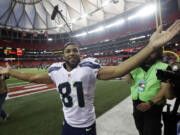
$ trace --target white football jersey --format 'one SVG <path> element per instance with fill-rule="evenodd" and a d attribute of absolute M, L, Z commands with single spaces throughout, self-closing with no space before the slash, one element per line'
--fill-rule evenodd
<path fill-rule="evenodd" d="M 75 127 L 81 127 L 81 128 L 90 126 L 94 123 L 96 118 L 95 114 L 94 103 L 94 94 L 96 86 L 96 80 L 99 69 L 101 68 L 96 58 L 87 58 L 82 60 L 81 61 L 76 68 L 75 68 L 70 72 L 69 72 L 65 69 L 63 65 L 65 63 L 55 63 L 50 66 L 49 71 L 49 75 L 56 85 L 57 87 L 58 92 L 59 90 L 61 100 L 63 105 L 63 110 L 65 119 L 70 126 Z"/>

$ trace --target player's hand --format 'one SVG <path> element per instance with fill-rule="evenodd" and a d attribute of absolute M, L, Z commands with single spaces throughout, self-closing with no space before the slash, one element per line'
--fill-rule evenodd
<path fill-rule="evenodd" d="M 140 111 L 144 112 L 149 110 L 151 107 L 150 103 L 148 102 L 143 103 L 139 104 L 136 108 Z"/>
<path fill-rule="evenodd" d="M 156 49 L 162 46 L 169 41 L 176 35 L 180 32 L 180 19 L 176 21 L 174 21 L 176 22 L 172 24 L 166 31 L 162 31 L 162 26 L 159 26 L 159 27 L 155 33 L 154 32 L 150 39 L 150 46 L 152 46 L 154 50 L 155 49 Z"/>
<path fill-rule="evenodd" d="M 7 74 L 8 76 L 11 70 L 11 66 L 10 68 L 9 64 L 6 64 L 6 67 L 1 67 L 0 65 L 0 74 L 6 75 Z"/>

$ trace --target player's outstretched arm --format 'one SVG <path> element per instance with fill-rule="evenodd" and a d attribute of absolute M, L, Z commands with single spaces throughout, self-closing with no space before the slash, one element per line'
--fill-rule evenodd
<path fill-rule="evenodd" d="M 121 77 L 125 75 L 135 68 L 145 60 L 152 52 L 161 47 L 170 40 L 176 35 L 180 32 L 180 20 L 177 20 L 174 24 L 169 27 L 166 31 L 160 32 L 162 31 L 162 27 L 160 26 L 155 33 L 151 36 L 149 44 L 143 49 L 138 53 L 132 57 L 125 61 L 119 65 L 118 66 L 114 66 L 104 67 L 99 70 L 98 75 L 98 79 L 102 80 L 106 80 L 116 78 Z"/>
<path fill-rule="evenodd" d="M 7 74 L 18 79 L 30 82 L 37 83 L 49 84 L 53 83 L 53 82 L 49 76 L 48 74 L 37 74 L 23 73 L 12 70 L 8 65 L 6 68 L 0 67 L 0 74 Z"/>
<path fill-rule="evenodd" d="M 131 74 L 130 73 L 126 75 L 125 76 L 125 80 L 127 84 L 132 85 L 134 81 L 133 80 Z"/>

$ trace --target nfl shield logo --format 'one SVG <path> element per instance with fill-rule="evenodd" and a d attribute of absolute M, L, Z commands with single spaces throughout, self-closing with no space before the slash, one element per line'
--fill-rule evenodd
<path fill-rule="evenodd" d="M 68 74 L 68 77 L 71 77 L 71 74 Z"/>

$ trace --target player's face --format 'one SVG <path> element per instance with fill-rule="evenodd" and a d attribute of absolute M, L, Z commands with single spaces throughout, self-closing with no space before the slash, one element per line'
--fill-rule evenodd
<path fill-rule="evenodd" d="M 71 67 L 72 68 L 74 68 L 79 64 L 80 60 L 80 53 L 77 47 L 73 45 L 70 45 L 65 48 L 63 58 L 67 65 Z"/>

